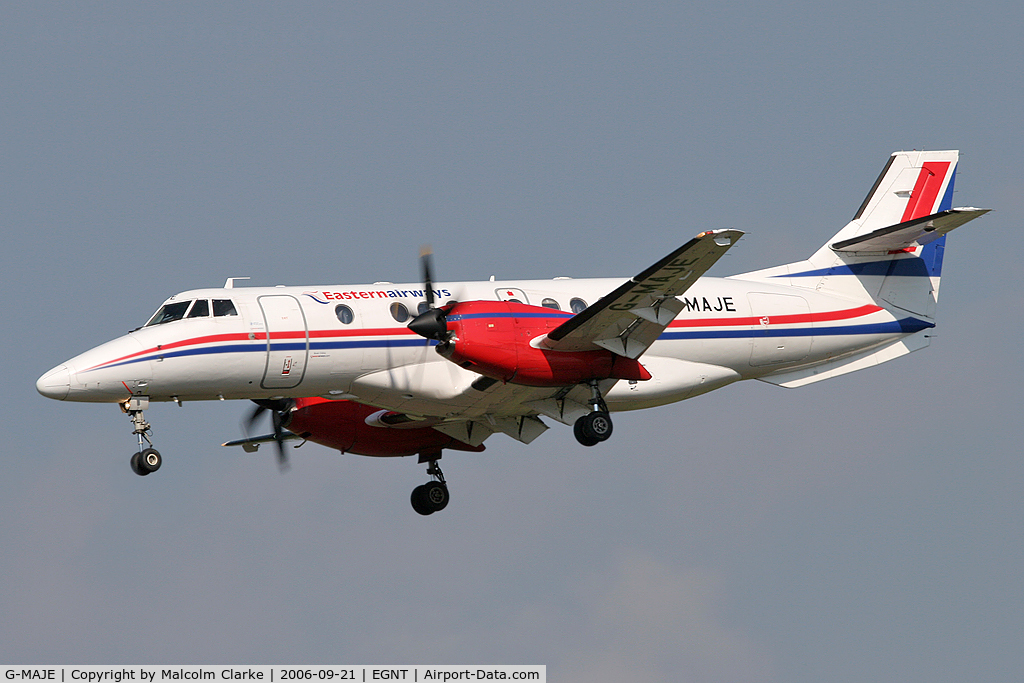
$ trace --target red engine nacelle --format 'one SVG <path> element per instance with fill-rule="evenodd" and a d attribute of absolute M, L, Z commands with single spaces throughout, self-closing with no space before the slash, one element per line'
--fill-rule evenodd
<path fill-rule="evenodd" d="M 438 352 L 461 367 L 501 381 L 530 386 L 567 386 L 594 379 L 617 379 L 646 380 L 652 377 L 639 362 L 604 350 L 564 352 L 531 346 L 531 341 L 556 328 L 572 316 L 556 310 L 506 301 L 470 301 L 446 307 L 445 317 L 451 338 L 438 347 Z"/>
<path fill-rule="evenodd" d="M 429 427 L 413 427 L 393 428 L 369 425 L 366 419 L 381 409 L 346 400 L 330 400 L 315 397 L 296 399 L 295 409 L 290 412 L 286 426 L 291 431 L 313 442 L 347 453 L 381 457 L 414 455 L 424 453 L 437 453 L 443 448 L 476 452 L 484 451 L 484 446 L 471 446 Z"/>

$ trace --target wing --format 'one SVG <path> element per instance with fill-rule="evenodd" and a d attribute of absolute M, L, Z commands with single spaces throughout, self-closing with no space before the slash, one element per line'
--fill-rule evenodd
<path fill-rule="evenodd" d="M 443 360 L 428 362 L 425 356 L 422 362 L 366 374 L 353 381 L 350 391 L 361 402 L 409 415 L 444 417 L 443 421 L 432 425 L 434 429 L 472 446 L 478 445 L 499 431 L 526 444 L 548 429 L 539 416 L 545 416 L 567 424 L 590 412 L 590 388 L 581 386 L 537 387 L 496 382 Z M 591 350 L 603 347 L 635 359 L 647 349 L 683 308 L 676 296 L 682 294 L 744 234 L 736 230 L 705 231 L 550 332 L 543 343 L 549 348 L 560 350 Z M 600 392 L 605 395 L 618 380 L 610 379 L 598 383 Z"/>
<path fill-rule="evenodd" d="M 584 351 L 600 347 L 629 358 L 636 359 L 647 350 L 682 309 L 682 304 L 676 297 L 684 292 L 695 282 L 744 234 L 740 230 L 725 229 L 703 232 L 564 323 L 550 332 L 540 343 L 548 349 L 563 351 Z"/>
<path fill-rule="evenodd" d="M 590 412 L 588 404 L 590 393 L 589 387 L 576 386 L 558 389 L 547 387 L 533 387 L 501 383 L 496 383 L 482 390 L 483 395 L 476 399 L 473 405 L 448 421 L 434 426 L 439 431 L 468 444 L 477 445 L 494 433 L 501 432 L 523 443 L 530 443 L 549 428 L 538 416 L 546 416 L 570 426 L 577 418 Z M 607 393 L 617 380 L 611 379 L 600 381 L 599 386 L 602 395 Z"/>

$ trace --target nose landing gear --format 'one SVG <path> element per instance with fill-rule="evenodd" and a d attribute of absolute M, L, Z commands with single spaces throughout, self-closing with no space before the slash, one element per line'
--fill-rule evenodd
<path fill-rule="evenodd" d="M 158 470 L 162 463 L 162 457 L 157 450 L 150 448 L 146 448 L 132 455 L 130 463 L 132 469 L 138 476 L 145 476 Z"/>
<path fill-rule="evenodd" d="M 122 411 L 130 416 L 134 428 L 133 432 L 138 438 L 138 452 L 132 455 L 130 462 L 131 469 L 139 476 L 145 476 L 158 470 L 162 464 L 162 456 L 153 446 L 150 436 L 151 427 L 144 417 L 144 410 L 148 407 L 149 401 L 147 396 L 133 396 L 120 404 Z"/>
<path fill-rule="evenodd" d="M 412 491 L 411 500 L 412 506 L 417 513 L 425 516 L 444 509 L 449 501 L 449 492 L 442 472 L 437 463 L 438 453 L 435 458 L 427 461 L 429 463 L 427 473 L 434 479 L 425 484 L 418 486 Z"/>

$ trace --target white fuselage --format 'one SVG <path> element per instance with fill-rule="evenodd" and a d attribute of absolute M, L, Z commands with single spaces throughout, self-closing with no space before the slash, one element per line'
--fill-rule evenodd
<path fill-rule="evenodd" d="M 501 406 L 478 408 L 469 386 L 480 376 L 458 367 L 436 354 L 427 341 L 411 332 L 406 325 L 424 299 L 421 285 L 385 283 L 353 286 L 198 289 L 175 295 L 164 306 L 204 300 L 206 305 L 187 304 L 192 316 L 143 327 L 72 358 L 40 378 L 38 388 L 46 396 L 71 401 L 120 402 L 132 395 L 148 397 L 151 402 L 314 396 L 347 398 L 393 410 L 448 417 L 484 410 L 494 414 Z M 619 381 L 605 397 L 612 410 L 628 410 L 678 401 L 741 379 L 756 378 L 820 364 L 882 346 L 931 326 L 929 321 L 862 301 L 821 294 L 813 289 L 745 280 L 704 277 L 680 297 L 686 307 L 640 360 L 654 378 L 639 382 Z M 451 301 L 514 299 L 534 306 L 557 306 L 567 318 L 573 307 L 593 303 L 623 281 L 609 278 L 503 282 L 442 283 L 434 286 L 438 305 Z"/>

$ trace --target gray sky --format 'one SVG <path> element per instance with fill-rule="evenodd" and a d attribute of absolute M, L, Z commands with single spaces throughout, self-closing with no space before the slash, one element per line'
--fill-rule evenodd
<path fill-rule="evenodd" d="M 1021 117 L 1024 9 L 1019 2 L 937 3 L 890 1 L 842 5 L 725 3 L 687 9 L 675 3 L 344 4 L 208 3 L 4 3 L 0 35 L 0 213 L 5 239 L 2 264 L 7 441 L 0 494 L 0 663 L 538 663 L 557 681 L 1017 681 L 1024 677 L 1024 555 L 1020 332 Z M 555 427 L 529 447 L 496 435 L 485 453 L 445 455 L 453 501 L 445 513 L 422 519 L 408 506 L 409 491 L 426 477 L 413 459 L 378 460 L 304 446 L 283 477 L 269 454 L 246 455 L 217 445 L 237 435 L 246 403 L 159 405 L 147 413 L 166 462 L 159 475 L 140 480 L 127 467 L 134 445 L 128 420 L 114 406 L 60 404 L 35 394 L 34 379 L 68 357 L 137 326 L 171 293 L 249 274 L 261 286 L 416 280 L 418 245 L 432 242 L 440 279 L 631 275 L 704 228 L 736 227 L 749 234 L 714 270 L 720 276 L 805 258 L 851 218 L 891 150 L 960 148 L 956 203 L 996 209 L 949 238 L 937 340 L 929 349 L 878 368 L 796 390 L 746 382 L 682 404 L 617 417 L 615 438 L 596 449 L 578 448 L 569 429 Z"/>

